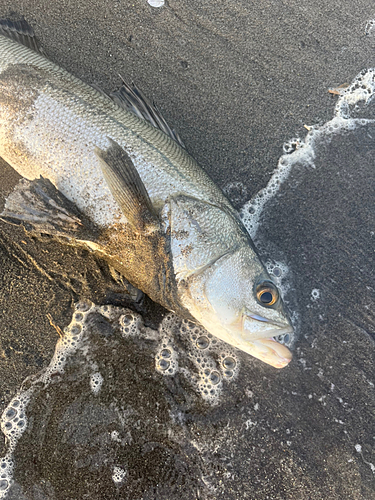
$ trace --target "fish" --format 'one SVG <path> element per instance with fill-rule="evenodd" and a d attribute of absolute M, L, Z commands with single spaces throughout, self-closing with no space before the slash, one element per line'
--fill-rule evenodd
<path fill-rule="evenodd" d="M 279 289 L 266 270 L 237 212 L 216 184 L 188 153 L 180 137 L 167 123 L 158 110 L 138 89 L 123 82 L 121 88 L 109 95 L 77 78 L 47 58 L 30 25 L 24 20 L 17 21 L 3 20 L 0 24 L 0 156 L 23 177 L 6 200 L 1 219 L 11 224 L 21 224 L 30 232 L 50 234 L 70 244 L 81 245 L 103 258 L 132 284 L 167 309 L 186 319 L 201 325 L 214 336 L 276 368 L 285 367 L 292 358 L 291 350 L 275 339 L 291 333 L 293 328 Z"/>

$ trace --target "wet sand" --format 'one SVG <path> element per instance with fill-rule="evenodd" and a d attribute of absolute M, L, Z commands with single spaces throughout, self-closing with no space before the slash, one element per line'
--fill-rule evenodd
<path fill-rule="evenodd" d="M 279 372 L 239 352 L 239 378 L 224 385 L 217 406 L 208 405 L 181 373 L 168 378 L 155 371 L 155 341 L 120 338 L 112 324 L 100 328 L 104 321 L 96 316 L 90 325 L 90 364 L 81 353 L 73 357 L 66 376 L 36 393 L 29 408 L 30 422 L 16 449 L 14 483 L 8 498 L 19 499 L 220 499 L 370 499 L 374 496 L 374 281 L 373 277 L 374 213 L 374 125 L 369 125 L 316 146 L 315 168 L 296 167 L 263 212 L 255 241 L 263 258 L 287 264 L 287 301 L 298 319 L 292 364 Z M 64 1 L 44 2 L 0 1 L 1 18 L 15 12 L 28 19 L 51 59 L 85 81 L 109 91 L 120 86 L 119 74 L 136 84 L 155 101 L 169 123 L 178 131 L 190 152 L 239 209 L 266 185 L 289 139 L 306 136 L 304 125 L 321 125 L 332 118 L 337 98 L 327 89 L 351 81 L 362 69 L 374 66 L 375 31 L 366 36 L 365 25 L 373 14 L 365 1 L 332 3 L 268 2 L 168 2 L 161 10 L 150 7 L 146 1 L 74 4 Z M 111 275 L 106 265 L 82 250 L 31 238 L 21 229 L 0 223 L 0 411 L 4 410 L 27 376 L 35 375 L 50 363 L 59 336 L 52 322 L 62 328 L 70 323 L 74 302 L 83 296 L 99 304 L 125 305 L 140 312 L 146 324 L 155 328 L 164 311 L 145 300 L 137 303 Z M 18 175 L 2 161 L 0 165 L 0 206 L 18 179 Z M 94 396 L 88 384 L 92 362 L 103 375 L 105 390 Z M 125 479 L 116 483 L 112 477 L 115 466 L 125 471 Z M 0 457 L 7 449 L 0 436 Z M 189 365 L 181 343 L 181 361 Z M 118 439 L 108 438 L 116 430 Z"/>

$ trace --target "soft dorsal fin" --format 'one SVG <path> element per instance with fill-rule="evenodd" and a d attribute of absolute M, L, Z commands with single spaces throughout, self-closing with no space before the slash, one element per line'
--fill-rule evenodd
<path fill-rule="evenodd" d="M 35 36 L 33 28 L 28 24 L 26 20 L 22 19 L 18 21 L 14 21 L 7 19 L 3 20 L 0 20 L 0 35 L 4 36 L 18 43 L 23 45 L 32 50 L 42 55 L 46 55 L 45 54 L 38 41 Z"/>
<path fill-rule="evenodd" d="M 119 90 L 110 94 L 110 96 L 116 104 L 135 114 L 137 116 L 151 123 L 154 127 L 158 128 L 178 143 L 181 147 L 185 148 L 184 144 L 177 132 L 169 127 L 166 121 L 157 108 L 155 104 L 151 103 L 137 87 L 133 83 L 130 87 L 123 79 L 123 84 Z"/>
<path fill-rule="evenodd" d="M 154 210 L 147 191 L 130 157 L 124 149 L 112 139 L 108 138 L 110 145 L 106 150 L 102 150 L 96 147 L 95 152 L 100 161 L 103 174 L 112 194 L 125 216 L 135 229 L 139 231 L 143 231 L 148 227 L 159 228 L 159 222 Z"/>

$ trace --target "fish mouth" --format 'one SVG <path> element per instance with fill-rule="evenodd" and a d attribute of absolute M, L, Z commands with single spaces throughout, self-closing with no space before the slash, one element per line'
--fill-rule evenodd
<path fill-rule="evenodd" d="M 247 314 L 243 316 L 239 326 L 241 331 L 241 336 L 245 341 L 252 342 L 261 338 L 266 338 L 279 337 L 283 335 L 293 333 L 293 328 L 288 320 L 281 322 L 273 321 L 255 314 Z M 251 322 L 247 323 L 250 318 Z"/>
<path fill-rule="evenodd" d="M 276 341 L 272 336 L 268 338 L 263 338 L 247 343 L 246 348 L 243 348 L 247 353 L 260 360 L 278 369 L 285 368 L 292 359 L 292 353 L 286 346 Z M 290 333 L 291 329 L 288 329 L 288 333 Z"/>
<path fill-rule="evenodd" d="M 269 324 L 270 329 L 265 332 L 267 336 L 252 340 L 247 341 L 245 351 L 264 362 L 274 367 L 279 369 L 287 366 L 292 359 L 292 353 L 286 346 L 278 342 L 274 337 L 279 337 L 293 332 L 293 328 L 289 323 L 280 324 L 275 322 L 271 322 L 266 319 L 256 315 L 251 315 L 252 318 L 260 322 Z"/>
<path fill-rule="evenodd" d="M 278 369 L 283 368 L 288 365 L 292 358 L 292 353 L 285 345 L 281 344 L 271 337 L 272 338 L 266 338 L 260 339 L 254 342 L 254 349 L 252 355 L 256 357 L 266 363 Z"/>
<path fill-rule="evenodd" d="M 281 328 L 281 326 L 277 325 L 275 329 L 269 330 L 267 333 L 267 338 L 274 338 L 275 341 L 277 341 L 276 338 L 285 335 L 293 333 L 293 329 L 290 325 L 286 326 L 284 324 Z"/>

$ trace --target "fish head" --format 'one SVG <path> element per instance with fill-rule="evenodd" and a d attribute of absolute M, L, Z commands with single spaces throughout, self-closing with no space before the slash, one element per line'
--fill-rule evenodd
<path fill-rule="evenodd" d="M 200 276 L 201 281 L 199 287 L 195 286 L 197 303 L 201 305 L 195 309 L 195 316 L 204 327 L 214 335 L 248 353 L 277 368 L 281 368 L 287 365 L 292 358 L 290 351 L 286 346 L 277 342 L 274 337 L 292 333 L 293 329 L 279 290 L 260 261 L 256 253 L 250 246 L 246 246 L 218 260 Z"/>

